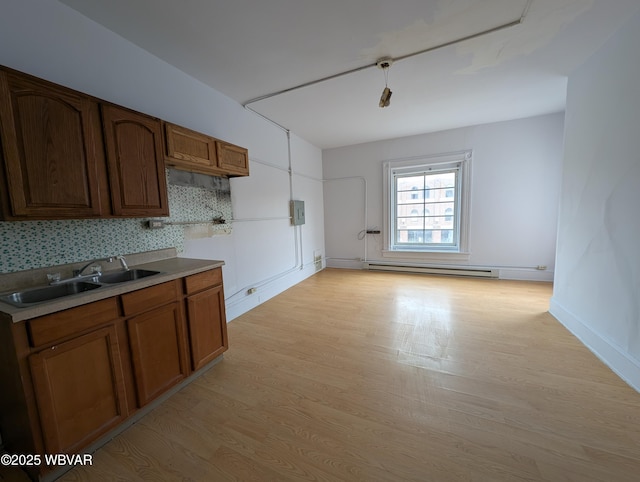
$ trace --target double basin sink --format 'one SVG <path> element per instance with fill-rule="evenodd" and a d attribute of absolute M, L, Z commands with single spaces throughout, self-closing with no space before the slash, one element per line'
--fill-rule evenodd
<path fill-rule="evenodd" d="M 56 284 L 33 288 L 2 295 L 0 295 L 0 301 L 10 304 L 17 307 L 28 307 L 40 303 L 100 288 L 105 285 L 112 285 L 137 280 L 158 274 L 161 272 L 141 269 L 130 269 L 130 270 L 108 273 L 85 277 L 58 282 Z"/>

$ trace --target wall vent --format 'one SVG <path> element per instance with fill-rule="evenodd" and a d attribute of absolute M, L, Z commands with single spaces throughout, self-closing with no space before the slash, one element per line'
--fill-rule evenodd
<path fill-rule="evenodd" d="M 430 266 L 402 264 L 390 264 L 369 262 L 365 264 L 365 268 L 369 270 L 404 272 L 441 275 L 486 278 L 498 278 L 499 274 L 497 269 L 485 268 L 456 267 L 454 266 Z"/>

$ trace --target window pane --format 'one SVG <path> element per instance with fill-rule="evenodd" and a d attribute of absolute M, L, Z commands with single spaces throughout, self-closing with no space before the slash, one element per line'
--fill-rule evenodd
<path fill-rule="evenodd" d="M 454 222 L 453 221 L 453 208 L 446 208 L 445 211 L 445 222 L 450 223 Z"/>
<path fill-rule="evenodd" d="M 422 169 L 414 174 L 399 174 L 395 176 L 395 237 L 395 244 L 421 246 L 427 248 L 440 246 L 451 246 L 457 243 L 457 198 L 456 194 L 457 184 L 457 169 L 448 168 L 447 170 L 434 171 Z"/>
<path fill-rule="evenodd" d="M 404 229 L 424 229 L 424 219 L 421 217 L 404 217 L 397 219 L 397 229 L 401 230 Z"/>
<path fill-rule="evenodd" d="M 424 243 L 425 233 L 423 230 L 418 229 L 414 230 L 402 230 L 398 231 L 398 236 L 396 242 L 399 244 L 420 244 Z"/>
<path fill-rule="evenodd" d="M 445 172 L 430 174 L 427 175 L 426 184 L 429 188 L 439 188 L 450 187 L 455 185 L 455 180 L 456 175 L 455 171 L 448 171 L 450 172 Z"/>
<path fill-rule="evenodd" d="M 442 202 L 438 204 L 439 208 L 439 213 L 446 214 L 448 209 L 452 214 L 454 211 L 455 207 L 455 203 L 451 201 L 452 202 Z"/>
<path fill-rule="evenodd" d="M 423 201 L 417 201 L 414 199 L 408 199 L 400 200 L 400 196 L 405 196 L 403 195 L 407 193 L 398 193 L 398 199 L 397 203 L 398 207 L 403 206 L 411 206 L 407 209 L 421 208 L 425 205 Z"/>
<path fill-rule="evenodd" d="M 407 204 L 403 205 L 397 205 L 397 217 L 421 216 L 423 212 L 423 205 L 421 204 L 418 205 L 414 204 Z"/>
<path fill-rule="evenodd" d="M 401 177 L 397 177 L 397 191 L 400 192 L 422 191 L 424 188 L 424 176 L 420 175 L 421 176 Z"/>
<path fill-rule="evenodd" d="M 428 211 L 430 215 L 435 215 L 438 211 L 440 209 L 438 203 L 425 203 L 424 205 L 426 210 Z"/>
<path fill-rule="evenodd" d="M 446 226 L 444 225 L 451 224 L 446 221 L 446 217 L 444 216 L 433 216 L 435 217 L 431 217 L 429 221 L 428 220 L 429 225 L 438 228 L 449 227 L 451 226 Z"/>
<path fill-rule="evenodd" d="M 433 231 L 433 235 L 436 243 L 437 242 L 443 244 L 449 244 L 453 243 L 453 230 L 436 230 L 438 231 Z"/>

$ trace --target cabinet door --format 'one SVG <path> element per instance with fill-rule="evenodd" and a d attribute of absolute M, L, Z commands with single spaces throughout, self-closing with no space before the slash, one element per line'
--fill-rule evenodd
<path fill-rule="evenodd" d="M 40 414 L 46 453 L 72 453 L 77 452 L 124 420 L 127 416 L 125 393 L 119 348 L 115 327 L 111 326 L 100 329 L 32 355 L 29 359 L 37 402 Z"/>
<path fill-rule="evenodd" d="M 140 217 L 151 216 L 167 216 L 169 213 L 162 141 L 162 128 L 160 120 L 116 106 L 103 104 L 102 113 L 113 214 L 120 216 Z"/>
<path fill-rule="evenodd" d="M 219 168 L 227 173 L 231 176 L 249 176 L 249 167 L 248 150 L 244 148 L 222 141 L 216 141 L 217 148 L 218 166 Z"/>
<path fill-rule="evenodd" d="M 222 174 L 218 168 L 215 139 L 211 137 L 195 131 L 169 123 L 165 123 L 166 157 L 167 165 L 180 169 L 214 175 Z"/>
<path fill-rule="evenodd" d="M 2 211 L 5 219 L 85 218 L 109 212 L 98 104 L 89 97 L 74 91 L 23 75 L 0 71 L 0 132 L 4 165 L 0 177 L 4 179 L 7 190 L 3 204 L 7 204 Z"/>
<path fill-rule="evenodd" d="M 138 404 L 140 408 L 177 383 L 188 375 L 188 366 L 186 358 L 186 341 L 181 303 L 175 302 L 128 319 L 128 327 Z"/>
<path fill-rule="evenodd" d="M 226 318 L 223 289 L 222 285 L 220 285 L 187 297 L 188 320 L 191 354 L 192 370 L 198 370 L 228 349 Z"/>

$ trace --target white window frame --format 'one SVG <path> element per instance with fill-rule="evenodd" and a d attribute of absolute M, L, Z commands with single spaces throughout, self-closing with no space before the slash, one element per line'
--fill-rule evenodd
<path fill-rule="evenodd" d="M 383 162 L 383 224 L 384 244 L 382 252 L 383 257 L 392 258 L 401 258 L 419 261 L 466 261 L 470 258 L 469 241 L 469 233 L 471 213 L 471 172 L 472 150 L 466 150 L 457 152 L 392 160 Z M 394 246 L 395 216 L 396 212 L 395 205 L 396 175 L 405 175 L 411 173 L 423 173 L 428 169 L 437 170 L 458 169 L 457 205 L 459 209 L 457 229 L 458 238 L 455 246 L 414 247 L 405 245 L 399 246 Z"/>

